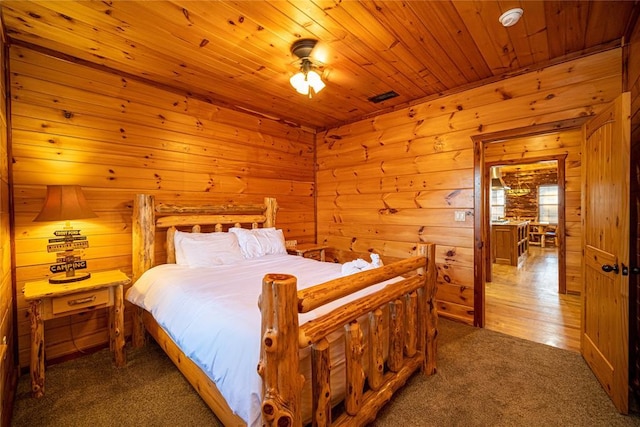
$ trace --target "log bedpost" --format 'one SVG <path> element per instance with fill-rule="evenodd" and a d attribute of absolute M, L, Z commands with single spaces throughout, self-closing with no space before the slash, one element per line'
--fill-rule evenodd
<path fill-rule="evenodd" d="M 404 322 L 404 303 L 398 299 L 389 303 L 389 344 L 388 367 L 391 372 L 397 373 L 403 367 L 403 349 L 404 345 L 403 341 Z"/>
<path fill-rule="evenodd" d="M 143 194 L 137 194 L 134 199 L 133 207 L 132 226 L 132 261 L 133 283 L 147 270 L 151 268 L 155 262 L 154 256 L 155 252 L 154 248 L 155 238 L 155 209 L 154 196 Z M 137 309 L 137 313 L 133 315 L 132 336 L 132 343 L 134 347 L 140 347 L 144 345 L 145 335 L 145 330 L 142 320 L 142 309 Z"/>
<path fill-rule="evenodd" d="M 275 198 L 266 197 L 264 200 L 265 208 L 265 221 L 263 227 L 275 227 L 276 221 L 276 216 L 278 208 L 277 202 Z M 255 228 L 257 227 L 252 227 Z"/>
<path fill-rule="evenodd" d="M 383 315 L 383 311 L 379 308 L 369 313 L 369 372 L 368 381 L 371 389 L 375 391 L 379 390 L 383 383 L 384 371 L 384 345 L 383 334 L 384 330 Z"/>
<path fill-rule="evenodd" d="M 363 399 L 365 375 L 363 368 L 363 359 L 364 350 L 363 333 L 357 320 L 345 325 L 345 368 L 346 372 L 345 409 L 346 413 L 350 415 L 357 415 L 361 408 Z"/>
<path fill-rule="evenodd" d="M 299 334 L 297 292 L 297 281 L 294 276 L 282 274 L 268 274 L 263 278 L 262 292 L 259 303 L 262 316 L 262 335 L 260 358 L 258 370 L 263 380 L 262 426 L 295 427 L 302 425 L 301 414 L 301 391 L 304 379 L 299 372 L 298 336 Z"/>
<path fill-rule="evenodd" d="M 167 245 L 167 253 L 166 264 L 176 264 L 175 236 L 177 230 L 175 226 L 172 226 L 167 229 L 166 239 Z"/>
<path fill-rule="evenodd" d="M 312 427 L 326 427 L 331 425 L 331 396 L 330 377 L 331 373 L 330 346 L 328 340 L 325 338 L 312 346 Z"/>
<path fill-rule="evenodd" d="M 405 313 L 405 323 L 404 330 L 405 328 L 404 345 L 404 354 L 408 357 L 412 357 L 416 354 L 417 348 L 417 338 L 418 318 L 417 320 L 418 312 L 418 296 L 416 292 L 413 292 L 405 297 L 405 304 L 406 308 Z"/>
<path fill-rule="evenodd" d="M 425 276 L 425 286 L 423 291 L 425 294 L 422 299 L 423 307 L 419 307 L 418 312 L 424 316 L 422 323 L 424 330 L 420 331 L 420 343 L 424 343 L 424 350 L 425 354 L 422 372 L 429 376 L 436 373 L 437 328 L 438 319 L 437 312 L 436 296 L 437 288 L 436 284 L 435 245 L 422 243 L 418 245 L 418 254 L 424 256 L 429 260 L 426 271 L 422 272 Z"/>

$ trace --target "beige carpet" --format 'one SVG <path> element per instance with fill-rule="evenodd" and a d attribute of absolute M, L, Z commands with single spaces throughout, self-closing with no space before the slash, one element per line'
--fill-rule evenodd
<path fill-rule="evenodd" d="M 414 376 L 395 398 L 383 409 L 374 426 L 640 426 L 640 417 L 619 415 L 581 357 L 574 353 L 441 319 L 439 330 L 438 373 L 432 377 Z M 46 395 L 41 400 L 29 397 L 29 375 L 21 375 L 12 426 L 186 426 L 221 425 L 157 346 L 153 343 L 141 350 L 129 350 L 127 367 L 119 369 L 112 367 L 110 353 L 106 350 L 75 360 L 48 367 L 46 375 Z"/>

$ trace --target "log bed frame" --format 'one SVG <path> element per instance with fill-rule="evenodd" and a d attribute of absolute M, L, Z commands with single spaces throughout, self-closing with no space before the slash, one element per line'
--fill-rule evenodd
<path fill-rule="evenodd" d="M 298 291 L 295 276 L 283 274 L 269 274 L 264 277 L 259 304 L 262 315 L 262 341 L 258 371 L 263 380 L 262 422 L 267 426 L 302 426 L 301 403 L 302 384 L 305 380 L 299 372 L 299 349 L 311 346 L 312 425 L 316 426 L 335 425 L 364 425 L 374 420 L 378 412 L 416 370 L 431 376 L 436 370 L 436 342 L 437 330 L 435 245 L 421 243 L 416 246 L 418 255 L 392 264 L 337 279 Z M 264 204 L 251 205 L 184 207 L 156 203 L 153 195 L 138 194 L 134 199 L 133 220 L 133 281 L 155 265 L 156 229 L 167 229 L 167 263 L 174 263 L 173 238 L 176 227 L 191 227 L 193 232 L 200 232 L 202 225 L 213 226 L 216 231 L 222 231 L 224 226 L 238 226 L 249 223 L 252 228 L 275 226 L 277 204 L 274 198 L 264 198 Z M 133 322 L 132 339 L 134 348 L 145 344 L 145 329 L 158 343 L 225 426 L 242 426 L 246 423 L 233 412 L 213 382 L 178 347 L 146 310 L 136 307 Z M 331 395 L 329 378 L 331 367 L 328 334 L 340 329 L 344 330 L 346 381 L 343 411 L 332 420 Z M 359 290 L 397 276 L 405 278 L 374 293 L 351 302 L 302 325 L 298 325 L 298 313 L 304 313 Z M 358 320 L 363 318 L 369 321 L 369 331 L 365 336 Z"/>

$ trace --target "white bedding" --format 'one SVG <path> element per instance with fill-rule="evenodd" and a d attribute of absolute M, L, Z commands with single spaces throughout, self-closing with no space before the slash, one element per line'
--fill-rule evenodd
<path fill-rule="evenodd" d="M 285 273 L 297 276 L 298 290 L 342 276 L 340 264 L 320 262 L 297 256 L 275 254 L 238 262 L 233 264 L 194 268 L 170 264 L 159 265 L 144 273 L 127 293 L 127 300 L 147 310 L 191 359 L 214 381 L 232 410 L 251 426 L 260 425 L 262 383 L 256 369 L 259 360 L 261 321 L 260 311 L 257 305 L 264 275 L 268 273 Z M 301 324 L 327 311 L 343 301 L 339 301 L 312 312 L 300 315 Z M 351 300 L 380 288 L 379 285 L 347 297 Z"/>

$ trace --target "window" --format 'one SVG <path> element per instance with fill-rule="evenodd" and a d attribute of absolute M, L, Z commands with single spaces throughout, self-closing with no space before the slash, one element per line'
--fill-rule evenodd
<path fill-rule="evenodd" d="M 538 222 L 546 222 L 554 224 L 558 224 L 558 185 L 542 185 L 538 187 L 538 205 L 539 215 Z"/>
<path fill-rule="evenodd" d="M 505 216 L 505 188 L 491 188 L 491 221 L 495 221 L 503 219 Z"/>

